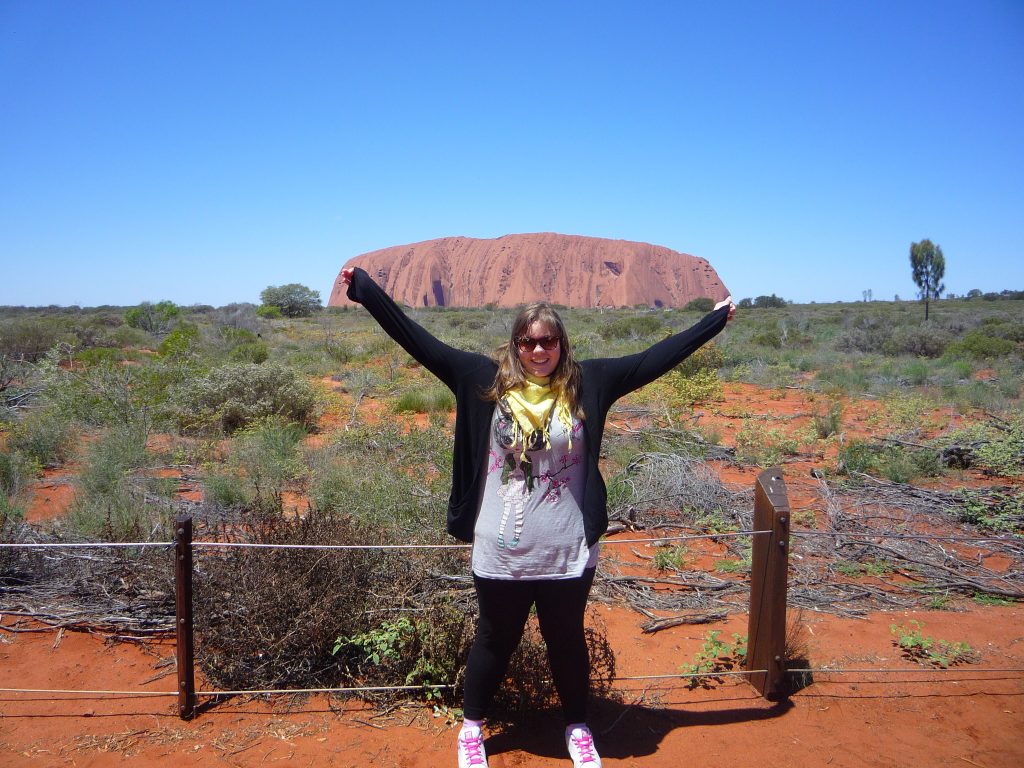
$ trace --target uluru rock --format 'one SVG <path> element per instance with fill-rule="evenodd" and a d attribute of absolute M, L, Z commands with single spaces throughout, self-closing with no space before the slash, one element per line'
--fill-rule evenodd
<path fill-rule="evenodd" d="M 345 266 L 363 267 L 394 300 L 409 306 L 477 307 L 492 304 L 507 308 L 539 300 L 575 307 L 612 307 L 642 305 L 657 307 L 680 307 L 697 298 L 723 299 L 729 294 L 714 268 L 704 259 L 646 243 L 549 233 L 507 235 L 493 239 L 448 237 L 374 251 L 351 258 Z M 328 302 L 330 306 L 350 305 L 339 273 Z"/>

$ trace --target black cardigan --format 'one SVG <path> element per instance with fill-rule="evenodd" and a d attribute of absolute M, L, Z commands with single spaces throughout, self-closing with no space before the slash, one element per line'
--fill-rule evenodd
<path fill-rule="evenodd" d="M 347 293 L 348 298 L 363 305 L 387 333 L 413 357 L 451 389 L 456 396 L 452 485 L 447 514 L 447 531 L 464 542 L 472 542 L 478 511 L 494 403 L 483 399 L 481 394 L 494 383 L 497 364 L 487 356 L 457 349 L 443 343 L 405 315 L 395 302 L 360 268 L 355 268 Z M 607 530 L 607 491 L 598 464 L 607 412 L 616 400 L 663 375 L 722 330 L 727 322 L 728 307 L 724 307 L 710 313 L 689 329 L 668 338 L 639 353 L 622 357 L 582 360 L 581 406 L 585 415 L 583 422 L 585 438 L 587 479 L 582 508 L 587 545 L 593 546 Z"/>

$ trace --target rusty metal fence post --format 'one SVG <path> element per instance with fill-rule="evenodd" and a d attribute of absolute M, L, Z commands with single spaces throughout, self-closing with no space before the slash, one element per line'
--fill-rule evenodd
<path fill-rule="evenodd" d="M 195 690 L 194 667 L 192 574 L 192 518 L 188 516 L 179 516 L 175 522 L 175 584 L 176 632 L 176 658 L 178 689 L 178 702 L 179 716 L 185 720 L 192 719 L 195 709 Z"/>
<path fill-rule="evenodd" d="M 776 701 L 788 695 L 785 665 L 786 617 L 790 508 L 784 480 L 780 468 L 774 467 L 759 473 L 755 485 L 753 528 L 758 531 L 769 530 L 770 534 L 755 535 L 752 544 L 751 591 L 748 626 L 748 649 L 746 663 L 746 670 L 767 670 L 751 674 L 750 682 L 765 699 Z"/>

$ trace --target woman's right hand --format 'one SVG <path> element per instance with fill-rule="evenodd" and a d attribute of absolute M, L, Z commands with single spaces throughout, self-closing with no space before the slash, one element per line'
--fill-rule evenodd
<path fill-rule="evenodd" d="M 354 268 L 348 267 L 341 270 L 341 278 L 344 284 L 351 285 L 352 280 L 354 272 Z"/>

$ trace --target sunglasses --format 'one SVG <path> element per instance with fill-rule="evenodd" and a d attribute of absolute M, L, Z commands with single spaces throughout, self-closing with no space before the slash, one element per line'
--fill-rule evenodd
<path fill-rule="evenodd" d="M 527 336 L 515 338 L 516 345 L 520 351 L 532 351 L 538 343 L 545 350 L 551 350 L 558 346 L 560 342 L 560 336 L 529 337 Z"/>

